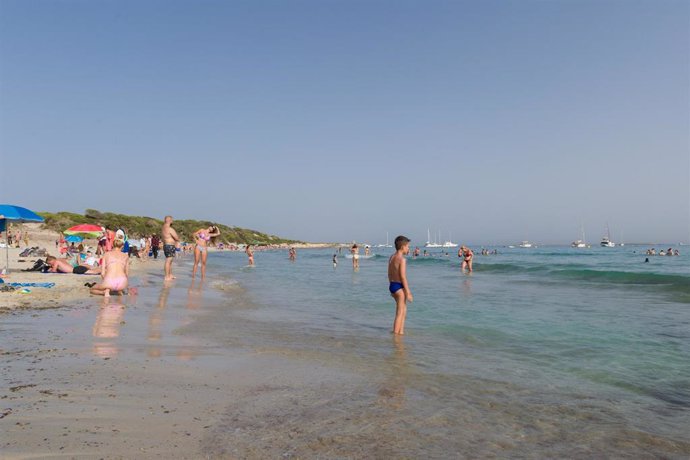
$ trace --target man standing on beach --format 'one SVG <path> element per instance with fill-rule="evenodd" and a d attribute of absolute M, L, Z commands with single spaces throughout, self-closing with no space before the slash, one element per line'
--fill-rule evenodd
<path fill-rule="evenodd" d="M 393 328 L 393 333 L 397 335 L 404 335 L 404 329 L 406 314 L 406 304 L 413 301 L 413 297 L 407 281 L 406 270 L 406 261 L 405 256 L 409 255 L 409 246 L 410 240 L 404 236 L 400 235 L 395 240 L 395 246 L 396 252 L 390 257 L 388 267 L 389 291 L 396 303 L 396 313 Z"/>
<path fill-rule="evenodd" d="M 164 246 L 163 245 L 164 254 L 166 259 L 165 264 L 165 275 L 164 280 L 168 281 L 175 278 L 172 274 L 172 263 L 176 253 L 176 249 L 179 244 L 179 238 L 176 231 L 172 226 L 173 220 L 172 216 L 166 216 L 162 228 L 162 235 Z"/>

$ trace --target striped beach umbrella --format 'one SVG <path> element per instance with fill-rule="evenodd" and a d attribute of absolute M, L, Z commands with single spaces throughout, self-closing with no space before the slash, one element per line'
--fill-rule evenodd
<path fill-rule="evenodd" d="M 78 236 L 84 238 L 97 238 L 103 235 L 106 230 L 102 227 L 97 225 L 89 224 L 80 224 L 69 228 L 63 232 L 65 235 L 69 235 Z"/>

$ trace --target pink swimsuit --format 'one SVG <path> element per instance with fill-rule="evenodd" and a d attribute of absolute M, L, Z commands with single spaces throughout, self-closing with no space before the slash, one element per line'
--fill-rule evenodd
<path fill-rule="evenodd" d="M 126 275 L 112 276 L 106 276 L 103 281 L 103 286 L 110 290 L 119 291 L 127 287 L 128 279 Z M 118 263 L 123 264 L 122 261 L 116 260 L 110 263 Z M 103 268 L 105 269 L 105 265 Z"/>

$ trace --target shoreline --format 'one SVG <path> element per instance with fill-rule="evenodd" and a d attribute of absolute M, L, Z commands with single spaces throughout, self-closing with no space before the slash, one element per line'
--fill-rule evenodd
<path fill-rule="evenodd" d="M 34 309 L 39 310 L 56 308 L 81 302 L 87 302 L 92 297 L 84 283 L 102 280 L 100 275 L 84 275 L 26 272 L 21 270 L 32 267 L 35 261 L 46 257 L 33 257 L 19 258 L 19 254 L 27 248 L 22 241 L 21 248 L 9 248 L 9 274 L 0 278 L 6 283 L 54 283 L 53 288 L 28 286 L 29 293 L 23 294 L 19 292 L 20 288 L 13 292 L 0 292 L 0 314 L 19 309 Z M 59 233 L 43 228 L 43 224 L 36 224 L 28 223 L 15 226 L 22 231 L 27 231 L 29 235 L 29 247 L 38 247 L 46 250 L 48 254 L 56 255 L 55 241 L 61 237 Z M 132 278 L 157 269 L 162 273 L 165 258 L 161 250 L 158 259 L 149 258 L 145 260 L 130 258 L 130 273 Z M 261 246 L 259 250 L 287 250 L 290 246 L 300 249 L 320 249 L 338 246 L 332 243 L 299 243 L 292 245 L 282 244 L 277 247 L 265 249 Z M 0 266 L 4 268 L 6 247 L 0 249 Z M 88 239 L 84 243 L 92 248 L 96 247 L 96 240 Z M 211 247 L 209 252 L 225 252 L 230 250 Z"/>

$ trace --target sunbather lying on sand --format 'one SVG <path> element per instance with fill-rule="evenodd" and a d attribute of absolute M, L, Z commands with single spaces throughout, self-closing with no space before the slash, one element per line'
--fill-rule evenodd
<path fill-rule="evenodd" d="M 101 274 L 101 267 L 91 267 L 87 265 L 76 265 L 69 259 L 59 259 L 53 256 L 48 256 L 46 259 L 46 264 L 50 266 L 48 272 L 59 273 L 88 274 Z"/>

